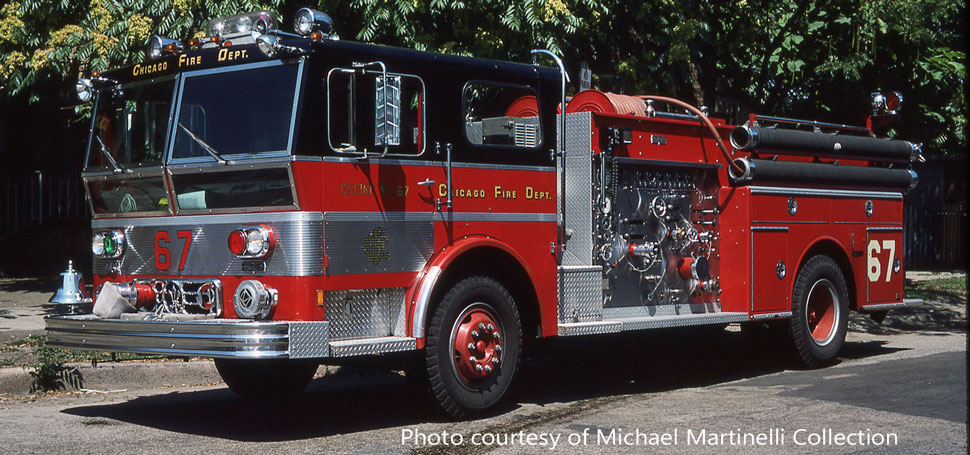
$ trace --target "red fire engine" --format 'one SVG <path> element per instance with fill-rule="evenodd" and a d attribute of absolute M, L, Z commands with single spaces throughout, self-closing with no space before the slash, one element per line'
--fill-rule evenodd
<path fill-rule="evenodd" d="M 281 31 L 273 14 L 263 11 L 212 20 L 205 38 L 182 42 L 152 37 L 146 62 L 79 80 L 78 96 L 94 103 L 84 178 L 93 221 L 93 270 L 97 301 L 85 313 L 47 319 L 49 346 L 213 358 L 228 387 L 242 395 L 261 396 L 304 388 L 320 363 L 413 350 L 442 409 L 456 417 L 491 407 L 504 395 L 514 377 L 524 343 L 536 338 L 578 336 L 669 327 L 776 321 L 787 324 L 799 357 L 812 367 L 830 362 L 842 348 L 851 309 L 882 317 L 890 309 L 920 302 L 903 298 L 902 246 L 904 194 L 917 183 L 910 164 L 920 156 L 918 145 L 873 137 L 869 128 L 757 115 L 735 127 L 677 100 L 655 96 L 629 96 L 586 89 L 566 99 L 567 75 L 559 58 L 547 51 L 533 51 L 534 58 L 554 60 L 558 68 L 441 55 L 338 40 L 328 15 L 305 8 L 295 16 L 295 34 Z M 894 113 L 902 97 L 895 93 L 874 97 L 876 114 Z"/>

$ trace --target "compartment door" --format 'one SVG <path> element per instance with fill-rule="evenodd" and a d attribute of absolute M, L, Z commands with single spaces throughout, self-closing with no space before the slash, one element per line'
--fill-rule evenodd
<path fill-rule="evenodd" d="M 788 227 L 754 226 L 752 230 L 752 295 L 751 310 L 755 313 L 759 313 L 776 311 L 781 312 L 790 310 L 789 282 L 794 271 L 787 258 L 788 250 Z"/>
<path fill-rule="evenodd" d="M 903 246 L 903 229 L 898 227 L 871 227 L 867 229 L 865 252 L 866 256 L 866 300 L 868 304 L 896 302 L 902 300 L 903 290 L 902 256 Z"/>

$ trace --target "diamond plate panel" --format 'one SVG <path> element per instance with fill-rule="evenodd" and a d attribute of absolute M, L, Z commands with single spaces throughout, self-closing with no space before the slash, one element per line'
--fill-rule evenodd
<path fill-rule="evenodd" d="M 331 275 L 369 273 L 414 272 L 421 270 L 433 252 L 434 238 L 434 226 L 432 213 L 377 212 L 327 212 L 324 216 L 325 252 L 330 262 L 326 272 Z"/>
<path fill-rule="evenodd" d="M 567 266 L 580 265 L 592 265 L 593 253 L 593 225 L 592 174 L 593 170 L 591 137 L 592 131 L 592 114 L 588 112 L 566 114 L 566 156 L 564 160 L 565 184 L 564 192 L 565 204 L 565 228 L 572 230 L 572 234 L 565 244 L 562 264 Z"/>
<path fill-rule="evenodd" d="M 402 337 L 386 337 L 382 338 L 359 340 L 338 341 L 331 344 L 331 353 L 333 357 L 342 357 L 362 355 L 378 354 L 407 351 L 416 349 L 416 341 L 414 338 Z"/>
<path fill-rule="evenodd" d="M 403 319 L 403 312 L 405 288 L 389 288 L 385 289 L 373 289 L 328 291 L 325 296 L 326 314 L 327 319 L 330 323 L 330 340 L 342 340 L 358 338 L 364 338 L 385 337 L 391 335 L 400 325 L 399 319 Z"/>
<path fill-rule="evenodd" d="M 106 273 L 116 266 L 121 274 L 167 276 L 220 275 L 303 276 L 323 275 L 323 233 L 322 214 L 318 212 L 280 212 L 270 213 L 147 218 L 141 219 L 100 219 L 92 222 L 94 230 L 113 228 L 124 230 L 127 246 L 120 260 L 93 259 L 94 273 Z M 240 226 L 266 224 L 272 228 L 277 237 L 276 249 L 266 261 L 259 261 L 239 259 L 226 248 L 226 240 L 231 232 Z M 155 247 L 156 239 L 162 247 L 169 248 L 168 270 L 157 270 L 155 263 Z M 191 239 L 182 270 L 179 266 L 186 243 L 185 236 L 179 238 L 179 232 L 192 232 Z M 261 263 L 260 272 L 244 271 L 243 264 L 251 265 Z"/>
<path fill-rule="evenodd" d="M 289 358 L 295 359 L 306 358 L 317 358 L 328 357 L 330 353 L 329 342 L 329 322 L 290 322 L 288 326 L 288 337 L 289 341 L 288 352 Z"/>
<path fill-rule="evenodd" d="M 607 321 L 598 321 L 596 322 L 585 322 L 560 324 L 558 330 L 559 336 L 575 336 L 590 335 L 610 333 L 615 333 L 621 331 L 621 325 L 619 322 Z"/>
<path fill-rule="evenodd" d="M 560 271 L 562 275 L 563 288 L 562 299 L 559 306 L 558 313 L 560 322 L 580 322 L 601 320 L 603 308 L 602 272 L 600 267 L 581 267 L 573 269 L 561 266 Z"/>

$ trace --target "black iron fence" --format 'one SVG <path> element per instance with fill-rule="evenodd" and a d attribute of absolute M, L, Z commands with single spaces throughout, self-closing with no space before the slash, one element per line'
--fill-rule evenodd
<path fill-rule="evenodd" d="M 27 228 L 40 225 L 60 225 L 81 219 L 87 216 L 84 190 L 78 173 L 61 174 L 36 171 L 28 175 L 17 178 L 9 178 L 0 186 L 2 206 L 0 210 L 0 241 L 4 241 Z"/>
<path fill-rule="evenodd" d="M 965 269 L 967 255 L 966 232 L 970 229 L 966 196 L 966 158 L 961 159 L 943 159 L 917 165 L 915 169 L 919 175 L 919 185 L 907 195 L 904 208 L 905 226 L 904 238 L 906 267 L 910 269 Z"/>

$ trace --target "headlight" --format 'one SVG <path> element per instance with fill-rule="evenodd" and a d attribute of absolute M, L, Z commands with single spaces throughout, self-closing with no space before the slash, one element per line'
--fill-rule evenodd
<path fill-rule="evenodd" d="M 125 247 L 125 238 L 124 233 L 120 230 L 116 230 L 101 231 L 93 234 L 92 241 L 92 252 L 96 257 L 112 259 L 120 257 L 124 253 Z"/>
<path fill-rule="evenodd" d="M 303 8 L 298 11 L 294 18 L 294 30 L 301 35 L 307 35 L 314 31 L 318 31 L 326 35 L 330 35 L 333 30 L 333 22 L 329 15 L 319 11 L 308 8 Z"/>
<path fill-rule="evenodd" d="M 267 58 L 271 58 L 275 56 L 279 50 L 280 46 L 277 36 L 271 35 L 261 35 L 256 38 L 256 43 L 260 52 L 264 54 Z"/>
<path fill-rule="evenodd" d="M 82 78 L 76 84 L 76 88 L 79 100 L 84 103 L 88 102 L 92 99 L 93 95 L 93 85 L 90 79 L 86 79 Z"/>
<path fill-rule="evenodd" d="M 165 52 L 172 54 L 174 54 L 182 51 L 183 47 L 181 43 L 177 40 L 155 35 L 150 39 L 147 51 L 148 59 L 155 60 L 163 57 Z"/>
<path fill-rule="evenodd" d="M 272 229 L 265 225 L 240 227 L 229 234 L 227 244 L 230 252 L 240 258 L 266 258 L 270 256 L 275 246 L 275 242 L 276 236 Z"/>

